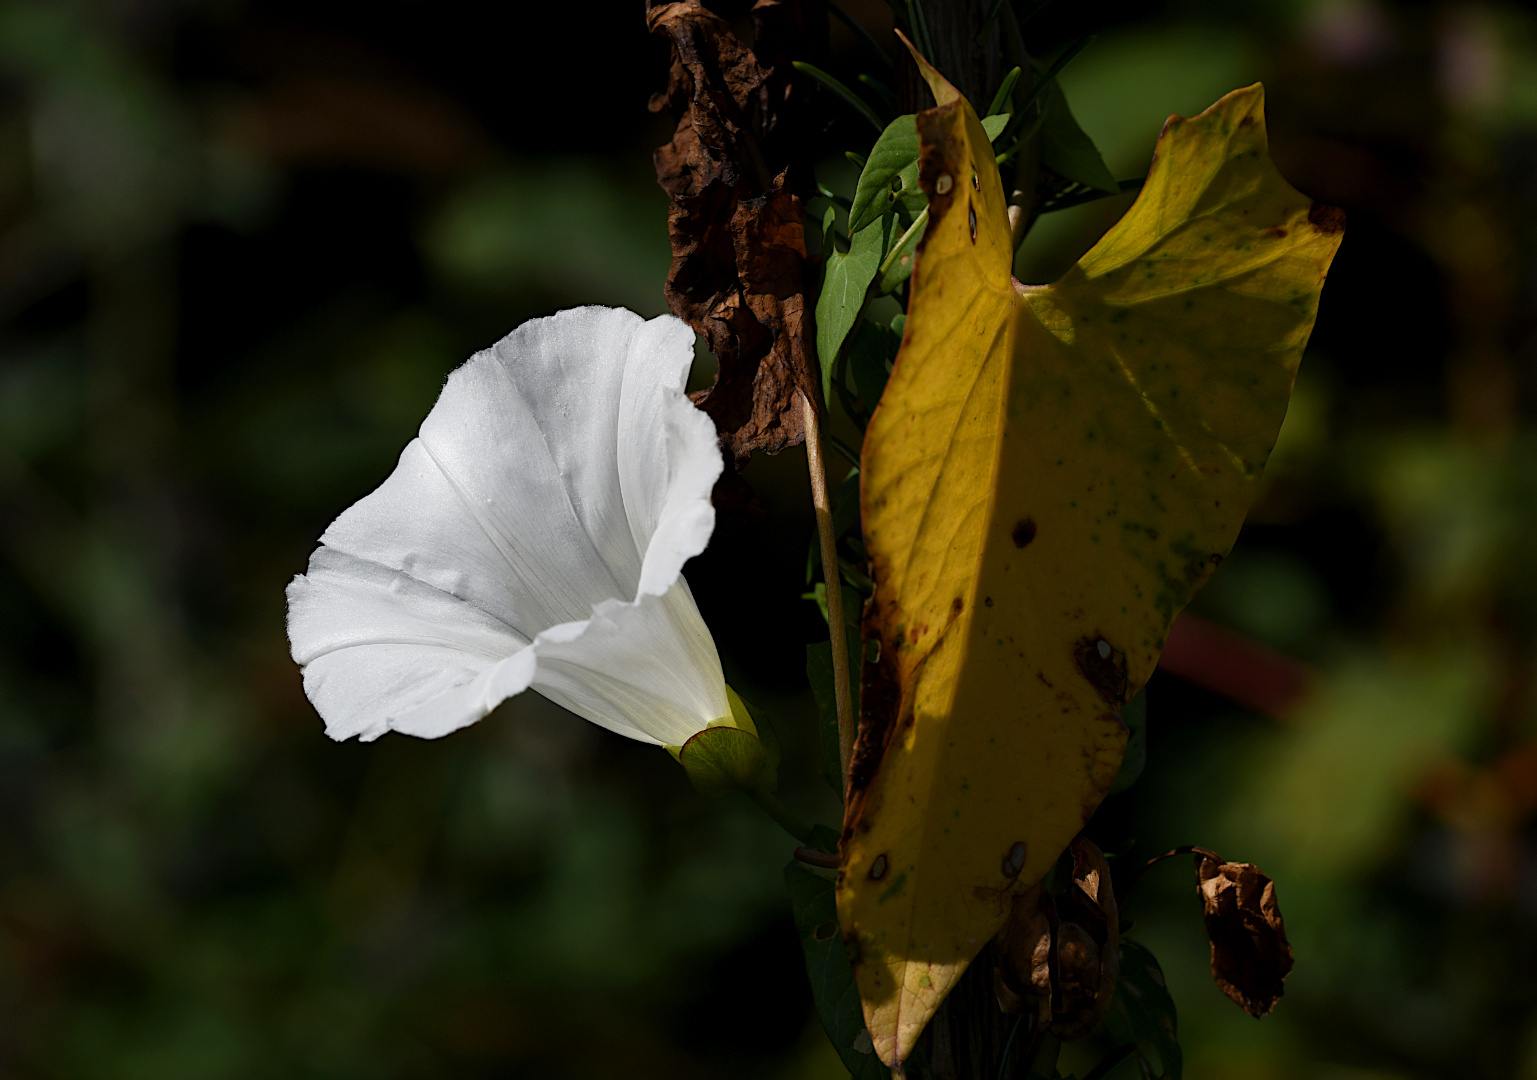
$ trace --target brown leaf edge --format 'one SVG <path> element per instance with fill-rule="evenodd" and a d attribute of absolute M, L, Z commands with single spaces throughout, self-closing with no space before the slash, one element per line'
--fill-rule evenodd
<path fill-rule="evenodd" d="M 872 557 L 867 568 L 875 587 L 862 613 L 861 630 L 864 658 L 861 670 L 860 718 L 851 761 L 846 794 L 843 836 L 846 841 L 856 829 L 870 829 L 863 815 L 867 799 L 896 731 L 913 721 L 911 691 L 926 660 L 943 636 L 943 631 L 923 656 L 912 657 L 912 644 L 900 629 L 904 622 L 894 597 L 880 587 L 890 573 L 880 560 Z M 937 177 L 956 170 L 963 149 L 949 133 L 954 116 L 964 108 L 958 100 L 916 113 L 920 147 L 919 183 L 929 202 L 930 224 L 918 246 L 909 293 L 918 296 L 925 273 L 923 255 L 940 222 L 955 201 L 936 190 Z M 951 623 L 959 612 L 952 608 Z"/>

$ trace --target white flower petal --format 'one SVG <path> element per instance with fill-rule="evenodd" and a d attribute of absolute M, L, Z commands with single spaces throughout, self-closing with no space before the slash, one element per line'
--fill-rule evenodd
<path fill-rule="evenodd" d="M 527 641 L 498 620 L 470 604 L 391 568 L 322 546 L 310 559 L 309 572 L 288 585 L 288 634 L 294 645 L 294 659 L 304 666 L 304 691 L 326 722 L 326 733 L 335 739 L 374 739 L 413 716 L 417 727 L 433 726 L 439 736 L 477 721 L 507 697 L 526 689 L 533 674 L 533 654 L 526 649 Z M 487 704 L 470 692 L 476 683 L 511 657 L 525 670 L 520 685 Z M 512 672 L 502 672 L 499 687 Z"/>
<path fill-rule="evenodd" d="M 703 551 L 714 528 L 714 510 L 709 497 L 723 469 L 714 423 L 681 395 L 690 365 L 678 366 L 677 357 L 685 348 L 692 356 L 693 334 L 681 320 L 662 318 L 647 322 L 637 334 L 626 379 L 620 417 L 619 472 L 624 500 L 637 549 L 643 553 L 644 564 L 638 592 L 659 596 L 672 586 L 687 559 Z M 660 460 L 668 463 L 665 469 L 655 468 Z"/>
<path fill-rule="evenodd" d="M 643 595 L 635 602 L 611 600 L 597 606 L 592 619 L 553 628 L 539 635 L 531 650 L 538 656 L 533 688 L 581 716 L 621 734 L 662 745 L 679 746 L 711 722 L 730 715 L 716 649 L 685 582 L 680 578 L 663 596 Z"/>
<path fill-rule="evenodd" d="M 452 373 L 438 401 L 385 484 L 341 515 L 323 535 L 308 572 L 289 587 L 289 626 L 294 658 L 305 667 L 305 688 L 335 738 L 375 737 L 388 728 L 432 738 L 472 722 L 531 685 L 592 721 L 631 737 L 675 745 L 728 710 L 715 647 L 680 576 L 683 564 L 706 546 L 715 521 L 709 497 L 722 465 L 712 423 L 681 394 L 692 357 L 692 333 L 669 316 L 647 322 L 624 310 L 584 308 L 529 322 Z"/>

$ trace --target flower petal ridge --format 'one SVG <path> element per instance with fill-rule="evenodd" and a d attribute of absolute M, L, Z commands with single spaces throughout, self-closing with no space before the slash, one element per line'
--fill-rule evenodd
<path fill-rule="evenodd" d="M 729 712 L 718 655 L 681 573 L 684 563 L 705 548 L 715 525 L 710 493 L 724 466 L 713 424 L 682 393 L 693 356 L 693 332 L 672 315 L 648 320 L 624 310 L 586 306 L 527 322 L 450 374 L 441 395 L 388 479 L 327 527 L 307 569 L 287 589 L 291 655 L 303 667 L 305 689 L 333 738 L 376 738 L 389 730 L 436 738 L 478 720 L 507 698 L 531 688 L 603 727 L 642 741 L 674 746 Z"/>

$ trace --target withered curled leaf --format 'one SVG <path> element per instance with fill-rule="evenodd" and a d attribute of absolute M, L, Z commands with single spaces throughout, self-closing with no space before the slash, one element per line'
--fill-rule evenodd
<path fill-rule="evenodd" d="M 1207 932 L 1211 942 L 1211 969 L 1219 988 L 1256 1019 L 1269 1013 L 1283 994 L 1285 979 L 1294 963 L 1275 893 L 1274 882 L 1251 863 L 1220 862 L 1208 856 L 1198 855 L 1197 870 Z"/>
<path fill-rule="evenodd" d="M 825 11 L 806 0 L 759 0 L 753 14 L 761 46 L 773 52 L 766 65 L 733 34 L 728 23 L 693 0 L 652 5 L 647 11 L 648 28 L 672 41 L 673 59 L 667 90 L 652 97 L 652 111 L 672 110 L 680 116 L 673 138 L 653 155 L 659 182 L 671 199 L 668 222 L 673 258 L 665 288 L 669 308 L 702 336 L 720 364 L 715 384 L 694 397 L 716 424 L 724 446 L 739 466 L 755 451 L 773 453 L 803 441 L 804 435 L 796 392 L 816 401 L 811 322 L 807 306 L 803 200 L 797 190 L 801 163 L 792 158 L 809 141 L 790 138 L 801 94 L 793 81 L 794 69 L 779 57 L 795 41 L 825 38 Z"/>
<path fill-rule="evenodd" d="M 1008 919 L 998 936 L 999 960 L 995 984 L 1000 1008 L 1007 1013 L 1035 1013 L 1038 1027 L 1067 1042 L 1088 1036 L 1104 1016 L 1114 995 L 1119 971 L 1119 917 L 1108 865 L 1098 847 L 1081 836 L 1071 844 L 1072 882 L 1064 894 L 1055 897 L 1040 883 L 1016 898 Z"/>
<path fill-rule="evenodd" d="M 995 978 L 995 987 L 1000 1009 L 1013 1014 L 1035 1014 L 1039 1028 L 1049 1023 L 1051 1011 L 1051 957 L 1057 913 L 1054 900 L 1040 882 L 1026 892 L 1015 897 L 1008 918 L 996 938 L 999 949 L 999 962 Z"/>

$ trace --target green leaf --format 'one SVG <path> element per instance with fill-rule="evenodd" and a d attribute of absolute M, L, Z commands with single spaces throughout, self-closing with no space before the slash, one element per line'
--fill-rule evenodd
<path fill-rule="evenodd" d="M 824 401 L 830 396 L 832 371 L 842 344 L 858 318 L 864 304 L 869 287 L 881 264 L 884 244 L 881 229 L 868 229 L 852 234 L 849 252 L 839 252 L 834 244 L 827 247 L 824 279 L 816 307 L 817 347 L 821 368 Z"/>
<path fill-rule="evenodd" d="M 1182 1052 L 1178 1041 L 1176 1009 L 1157 959 L 1144 945 L 1124 937 L 1120 939 L 1120 965 L 1116 993 L 1100 1029 L 1119 1043 L 1134 1042 L 1143 1067 L 1143 1075 L 1160 1080 L 1180 1080 L 1182 1072 Z"/>
<path fill-rule="evenodd" d="M 817 1012 L 832 1044 L 855 1080 L 886 1080 L 890 1073 L 875 1055 L 864 1023 L 858 991 L 840 932 L 834 900 L 834 880 L 795 860 L 785 867 L 784 877 L 803 951 Z M 817 826 L 813 843 L 830 851 L 837 851 L 837 836 L 828 828 Z"/>
<path fill-rule="evenodd" d="M 1147 712 L 1146 691 L 1144 686 L 1120 711 L 1121 719 L 1128 729 L 1128 740 L 1126 749 L 1118 774 L 1110 790 L 1111 794 L 1119 793 L 1133 786 L 1145 767 L 1147 751 L 1146 716 Z"/>
<path fill-rule="evenodd" d="M 1067 46 L 1047 70 L 1035 81 L 1014 112 L 1015 120 L 1008 125 L 1009 132 L 1016 132 L 1032 113 L 1031 106 L 1049 89 L 1056 88 L 1055 79 L 1067 64 L 1096 39 L 1093 34 L 1083 36 Z M 1009 158 L 1018 150 L 1022 142 L 1027 142 L 1037 132 L 1045 117 L 1044 107 L 1034 111 L 1035 118 L 1028 131 L 1019 139 L 1009 138 L 1010 146 L 1000 154 L 999 161 Z M 991 136 L 991 141 L 996 141 L 997 136 Z"/>
<path fill-rule="evenodd" d="M 882 295 L 889 294 L 906 281 L 911 275 L 918 245 L 922 242 L 928 219 L 928 212 L 926 208 L 889 249 L 881 264 L 878 290 Z"/>
<path fill-rule="evenodd" d="M 1008 107 L 1010 98 L 1014 96 L 1014 86 L 1019 83 L 1020 69 L 1016 68 L 1003 77 L 1003 82 L 999 84 L 997 93 L 993 95 L 993 103 L 987 107 L 987 116 L 996 116 L 1000 113 L 1015 111 Z"/>
<path fill-rule="evenodd" d="M 1006 128 L 1011 120 L 1011 115 L 1007 114 L 991 115 L 981 119 L 981 125 L 991 141 L 996 141 Z"/>
<path fill-rule="evenodd" d="M 1121 190 L 1092 140 L 1081 128 L 1072 113 L 1060 84 L 1055 84 L 1046 106 L 1045 120 L 1040 131 L 1042 164 L 1062 177 L 1105 192 L 1116 193 Z M 990 138 L 996 139 L 997 135 L 989 131 Z M 988 127 L 985 119 L 982 127 Z"/>
<path fill-rule="evenodd" d="M 867 74 L 859 74 L 858 82 L 879 96 L 890 112 L 895 113 L 899 111 L 899 103 L 896 94 L 883 82 Z"/>
<path fill-rule="evenodd" d="M 849 346 L 849 362 L 861 404 L 867 414 L 873 411 L 882 394 L 901 341 L 901 333 L 881 323 L 864 320 L 855 332 Z"/>
<path fill-rule="evenodd" d="M 822 753 L 822 765 L 824 778 L 841 797 L 843 787 L 840 757 L 831 645 L 830 641 L 807 645 L 807 675 L 818 712 L 819 741 Z M 854 670 L 850 688 L 852 708 L 857 716 L 860 686 L 857 677 L 860 643 L 857 625 L 845 627 L 850 655 Z"/>
<path fill-rule="evenodd" d="M 905 114 L 887 125 L 871 150 L 858 182 L 849 219 L 850 232 L 862 230 L 889 212 L 902 199 L 919 193 L 918 176 L 918 136 L 914 114 Z"/>
<path fill-rule="evenodd" d="M 835 536 L 842 537 L 852 529 L 857 529 L 859 518 L 859 483 L 857 470 L 852 470 L 836 491 L 833 500 L 833 526 Z"/>
<path fill-rule="evenodd" d="M 830 621 L 828 605 L 826 594 L 826 587 L 824 582 L 818 581 L 813 586 L 811 590 L 801 595 L 801 599 L 812 601 L 816 604 L 825 623 Z"/>

